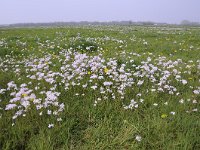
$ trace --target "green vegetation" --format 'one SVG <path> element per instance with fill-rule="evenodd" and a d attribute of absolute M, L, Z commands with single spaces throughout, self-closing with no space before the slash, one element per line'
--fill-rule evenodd
<path fill-rule="evenodd" d="M 200 96 L 200 28 L 160 27 L 124 26 L 71 26 L 60 28 L 15 28 L 11 29 L 5 28 L 0 29 L 0 150 L 19 150 L 28 149 L 33 150 L 100 149 L 165 149 L 196 150 L 200 148 L 200 118 L 199 114 Z"/>

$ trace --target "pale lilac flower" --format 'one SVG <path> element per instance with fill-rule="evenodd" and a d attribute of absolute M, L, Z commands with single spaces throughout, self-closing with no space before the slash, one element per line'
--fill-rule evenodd
<path fill-rule="evenodd" d="M 184 85 L 188 83 L 187 82 L 186 80 L 182 80 L 182 82 Z"/>
<path fill-rule="evenodd" d="M 5 111 L 6 110 L 10 110 L 16 107 L 18 105 L 14 104 L 10 104 L 6 105 Z"/>
<path fill-rule="evenodd" d="M 193 93 L 196 94 L 200 94 L 200 91 L 198 90 L 194 90 Z"/>
<path fill-rule="evenodd" d="M 104 86 L 109 86 L 113 84 L 112 82 L 104 82 L 104 84 L 103 82 Z"/>

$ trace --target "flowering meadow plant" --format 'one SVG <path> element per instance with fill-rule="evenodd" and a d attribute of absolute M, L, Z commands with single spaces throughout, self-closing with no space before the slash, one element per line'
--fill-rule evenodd
<path fill-rule="evenodd" d="M 200 81 L 200 44 L 196 42 L 199 37 L 200 30 L 193 28 L 186 30 L 176 27 L 156 27 L 104 26 L 85 26 L 79 27 L 24 29 L 12 29 L 17 33 L 12 33 L 11 29 L 0 29 L 0 39 L 0 132 L 0 148 L 7 149 L 41 149 L 160 149 L 172 149 L 179 148 L 196 149 L 200 146 L 198 133 L 200 128 L 199 119 Z"/>

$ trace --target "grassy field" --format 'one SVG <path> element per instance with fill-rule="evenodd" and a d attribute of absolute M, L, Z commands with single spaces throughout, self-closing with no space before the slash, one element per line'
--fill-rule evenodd
<path fill-rule="evenodd" d="M 199 113 L 200 99 L 200 28 L 184 27 L 153 27 L 131 26 L 71 26 L 60 28 L 26 28 L 0 29 L 0 150 L 19 150 L 28 149 L 33 150 L 102 149 L 129 149 L 137 150 L 141 149 L 170 150 L 200 150 L 200 117 Z"/>

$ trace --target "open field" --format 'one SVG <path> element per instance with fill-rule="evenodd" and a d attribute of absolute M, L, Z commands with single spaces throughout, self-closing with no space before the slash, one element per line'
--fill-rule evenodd
<path fill-rule="evenodd" d="M 60 28 L 26 28 L 0 29 L 0 149 L 11 150 L 19 150 L 28 149 L 33 150 L 100 149 L 131 149 L 136 150 L 140 149 L 171 150 L 175 149 L 186 150 L 195 150 L 200 149 L 200 117 L 199 113 L 200 99 L 200 28 L 178 27 L 153 27 L 131 26 L 71 26 Z"/>

